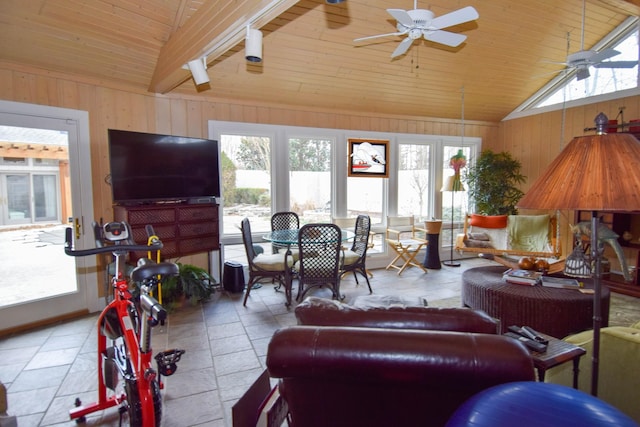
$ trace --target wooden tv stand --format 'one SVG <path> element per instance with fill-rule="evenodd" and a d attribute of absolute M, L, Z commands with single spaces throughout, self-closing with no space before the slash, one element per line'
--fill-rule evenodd
<path fill-rule="evenodd" d="M 218 205 L 213 203 L 199 204 L 168 203 L 160 204 L 129 206 L 114 205 L 114 220 L 119 221 L 125 221 L 129 223 L 132 229 L 134 240 L 138 243 L 146 243 L 147 237 L 145 226 L 149 224 L 153 226 L 155 233 L 162 241 L 164 246 L 161 252 L 162 259 L 176 258 L 220 249 Z M 146 257 L 147 253 L 138 252 L 130 254 L 130 260 L 135 261 L 142 257 Z"/>

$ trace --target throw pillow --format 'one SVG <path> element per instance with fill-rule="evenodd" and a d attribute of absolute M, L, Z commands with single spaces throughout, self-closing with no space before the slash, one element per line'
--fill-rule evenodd
<path fill-rule="evenodd" d="M 532 252 L 550 252 L 551 246 L 549 236 L 549 215 L 510 215 L 508 223 L 509 245 L 510 249 Z"/>

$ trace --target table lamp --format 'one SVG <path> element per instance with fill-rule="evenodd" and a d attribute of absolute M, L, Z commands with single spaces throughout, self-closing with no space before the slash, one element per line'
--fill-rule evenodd
<path fill-rule="evenodd" d="M 601 290 L 603 246 L 598 243 L 598 212 L 607 211 L 640 211 L 640 170 L 637 166 L 640 161 L 640 142 L 632 134 L 618 133 L 606 134 L 608 119 L 602 112 L 596 118 L 596 135 L 575 137 L 561 152 L 542 175 L 538 178 L 517 205 L 518 208 L 548 210 L 562 209 L 591 211 L 591 254 L 595 265 L 592 272 L 594 287 L 593 314 L 593 345 L 591 395 L 597 396 L 598 387 L 598 364 L 602 316 L 601 309 Z"/>

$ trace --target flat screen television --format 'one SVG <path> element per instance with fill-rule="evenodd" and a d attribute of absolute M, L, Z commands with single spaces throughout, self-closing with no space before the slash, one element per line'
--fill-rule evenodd
<path fill-rule="evenodd" d="M 108 137 L 112 195 L 114 204 L 130 205 L 161 202 L 194 201 L 204 201 L 221 195 L 219 151 L 218 142 L 214 140 L 108 129 Z"/>

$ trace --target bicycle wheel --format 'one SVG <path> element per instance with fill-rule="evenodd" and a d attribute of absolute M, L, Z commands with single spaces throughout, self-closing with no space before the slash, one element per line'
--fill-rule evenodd
<path fill-rule="evenodd" d="M 129 423 L 130 427 L 142 427 L 142 407 L 139 396 L 137 385 L 137 381 L 129 379 L 125 379 L 125 391 L 127 398 L 127 411 L 129 418 Z"/>
<path fill-rule="evenodd" d="M 160 393 L 160 389 L 158 381 L 154 380 L 150 383 L 153 398 L 155 417 L 155 426 L 160 427 L 162 415 L 162 399 Z"/>

